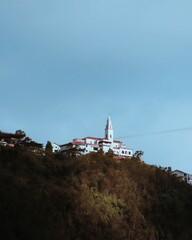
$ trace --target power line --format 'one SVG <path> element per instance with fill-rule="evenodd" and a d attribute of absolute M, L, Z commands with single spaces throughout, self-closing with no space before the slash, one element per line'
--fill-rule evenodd
<path fill-rule="evenodd" d="M 188 131 L 192 130 L 192 127 L 187 127 L 187 128 L 171 129 L 169 130 L 159 131 L 148 133 L 138 134 L 130 135 L 126 136 L 118 137 L 118 139 L 123 139 L 128 138 L 141 137 L 148 136 L 157 135 L 171 133 L 184 131 Z"/>

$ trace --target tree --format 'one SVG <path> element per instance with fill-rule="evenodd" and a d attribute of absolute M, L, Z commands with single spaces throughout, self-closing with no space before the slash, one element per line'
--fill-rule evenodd
<path fill-rule="evenodd" d="M 114 155 L 114 154 L 113 150 L 109 148 L 108 152 L 105 154 L 109 157 L 113 157 Z"/>
<path fill-rule="evenodd" d="M 50 141 L 47 141 L 47 143 L 45 149 L 46 152 L 52 152 L 52 145 Z"/>
<path fill-rule="evenodd" d="M 78 146 L 76 146 L 71 148 L 70 148 L 64 151 L 63 154 L 64 155 L 67 157 L 72 158 L 77 158 L 81 156 L 85 150 L 86 149 L 82 149 Z"/>
<path fill-rule="evenodd" d="M 20 130 L 16 130 L 15 135 L 21 137 L 22 138 L 26 137 L 26 134 L 23 130 L 19 129 Z"/>
<path fill-rule="evenodd" d="M 143 151 L 139 150 L 137 151 L 133 154 L 134 159 L 135 158 L 141 159 L 141 156 L 145 153 Z"/>

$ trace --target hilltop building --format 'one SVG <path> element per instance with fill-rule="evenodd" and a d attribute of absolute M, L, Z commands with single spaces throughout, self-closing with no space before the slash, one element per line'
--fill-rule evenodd
<path fill-rule="evenodd" d="M 57 153 L 55 152 L 60 152 L 61 148 L 58 144 L 51 142 L 52 148 L 52 152 Z"/>
<path fill-rule="evenodd" d="M 187 173 L 180 170 L 175 170 L 171 173 L 174 173 L 172 174 L 184 181 L 192 185 L 192 174 Z"/>
<path fill-rule="evenodd" d="M 108 117 L 105 129 L 105 137 L 103 138 L 93 137 L 89 136 L 82 138 L 75 138 L 70 142 L 59 146 L 62 148 L 59 150 L 64 152 L 69 150 L 75 148 L 79 149 L 83 154 L 86 154 L 92 152 L 96 152 L 100 150 L 101 150 L 105 153 L 109 151 L 111 149 L 114 153 L 115 155 L 123 157 L 130 157 L 134 154 L 133 153 L 131 149 L 126 147 L 122 142 L 118 140 L 114 140 L 114 131 L 112 126 L 112 122 L 110 118 L 111 117 Z"/>

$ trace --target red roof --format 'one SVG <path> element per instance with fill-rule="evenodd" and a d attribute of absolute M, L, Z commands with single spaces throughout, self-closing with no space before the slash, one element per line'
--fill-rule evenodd
<path fill-rule="evenodd" d="M 81 140 L 91 139 L 94 140 L 100 140 L 109 141 L 108 139 L 104 138 L 100 138 L 89 136 L 83 138 L 79 138 L 80 141 L 78 141 L 78 138 L 72 139 L 74 140 L 70 142 L 65 144 L 60 145 L 60 146 L 64 146 L 70 144 L 78 145 L 85 144 L 94 145 L 94 144 L 82 142 Z M 122 141 L 116 140 L 112 141 L 116 143 L 121 143 L 122 145 Z M 123 147 L 124 148 L 128 149 L 129 148 Z"/>
<path fill-rule="evenodd" d="M 82 140 L 87 139 L 89 139 L 100 140 L 104 138 L 100 138 L 88 136 L 81 139 L 84 139 Z"/>
<path fill-rule="evenodd" d="M 60 147 L 72 144 L 72 145 L 76 145 L 85 144 L 85 143 L 74 141 L 70 142 L 69 142 L 65 144 L 59 145 Z"/>
<path fill-rule="evenodd" d="M 85 145 L 85 142 L 72 141 L 71 143 L 70 141 L 71 144 L 76 145 L 81 145 L 81 144 Z"/>
<path fill-rule="evenodd" d="M 0 130 L 0 139 L 7 138 L 17 138 L 17 139 L 25 137 L 25 135 L 24 134 L 20 134 L 16 133 L 15 134 L 13 133 L 1 132 Z"/>
<path fill-rule="evenodd" d="M 115 140 L 112 142 L 122 143 L 122 141 L 116 140 Z"/>

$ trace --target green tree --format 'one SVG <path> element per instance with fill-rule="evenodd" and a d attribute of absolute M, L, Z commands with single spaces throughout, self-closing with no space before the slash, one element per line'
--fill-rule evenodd
<path fill-rule="evenodd" d="M 107 153 L 105 154 L 109 157 L 112 158 L 114 155 L 114 153 L 112 149 L 109 149 Z"/>
<path fill-rule="evenodd" d="M 46 148 L 45 146 L 45 151 L 50 153 L 51 152 L 52 154 L 52 145 L 50 141 L 47 141 Z"/>

